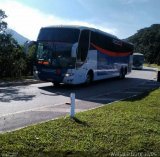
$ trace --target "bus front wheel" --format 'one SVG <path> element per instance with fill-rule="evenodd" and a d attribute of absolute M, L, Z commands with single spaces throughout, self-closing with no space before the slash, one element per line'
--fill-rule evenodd
<path fill-rule="evenodd" d="M 55 87 L 59 87 L 60 85 L 60 83 L 58 82 L 53 82 L 53 84 Z"/>
<path fill-rule="evenodd" d="M 86 85 L 87 85 L 91 84 L 93 80 L 93 72 L 91 71 L 89 71 L 86 77 L 86 83 L 85 81 Z"/>

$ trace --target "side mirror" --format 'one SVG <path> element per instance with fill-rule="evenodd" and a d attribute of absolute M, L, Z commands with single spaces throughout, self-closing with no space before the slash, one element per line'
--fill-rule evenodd
<path fill-rule="evenodd" d="M 27 41 L 24 45 L 24 53 L 27 54 L 29 50 L 29 48 L 33 46 L 34 45 L 38 44 L 37 43 L 36 41 L 28 41 L 30 42 Z"/>
<path fill-rule="evenodd" d="M 78 43 L 76 43 L 72 46 L 71 57 L 76 58 L 77 57 L 77 53 Z"/>

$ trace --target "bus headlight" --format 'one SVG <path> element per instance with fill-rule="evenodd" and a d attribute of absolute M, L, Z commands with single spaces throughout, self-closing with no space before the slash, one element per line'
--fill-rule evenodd
<path fill-rule="evenodd" d="M 35 73 L 36 74 L 40 73 L 36 70 Z"/>
<path fill-rule="evenodd" d="M 67 73 L 66 72 L 65 77 L 69 77 L 75 75 L 72 73 Z"/>

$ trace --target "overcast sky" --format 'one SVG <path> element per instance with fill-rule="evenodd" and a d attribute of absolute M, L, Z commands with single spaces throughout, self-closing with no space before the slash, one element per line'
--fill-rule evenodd
<path fill-rule="evenodd" d="M 4 10 L 8 17 L 6 20 L 9 27 L 15 30 L 19 33 L 31 40 L 36 40 L 38 33 L 40 28 L 46 26 L 63 24 L 72 25 L 83 25 L 92 27 L 100 29 L 107 32 L 115 35 L 120 38 L 126 38 L 136 33 L 140 29 L 151 25 L 155 23 L 160 23 L 160 0 L 0 0 L 0 9 Z"/>

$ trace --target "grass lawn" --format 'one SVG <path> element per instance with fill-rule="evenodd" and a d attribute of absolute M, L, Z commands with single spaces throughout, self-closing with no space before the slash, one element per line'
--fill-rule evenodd
<path fill-rule="evenodd" d="M 160 71 L 160 65 L 154 64 L 144 64 L 144 66 L 155 68 L 158 68 Z"/>
<path fill-rule="evenodd" d="M 74 120 L 67 117 L 45 123 L 32 126 L 26 128 L 21 130 L 9 133 L 1 134 L 0 137 L 0 152 L 1 156 L 10 156 L 14 157 L 17 156 L 36 156 L 34 157 L 40 156 L 44 157 L 45 156 L 83 156 L 114 156 L 159 156 L 160 154 L 160 88 L 150 93 L 134 98 L 104 106 L 100 108 L 81 113 L 76 114 L 76 118 Z"/>

